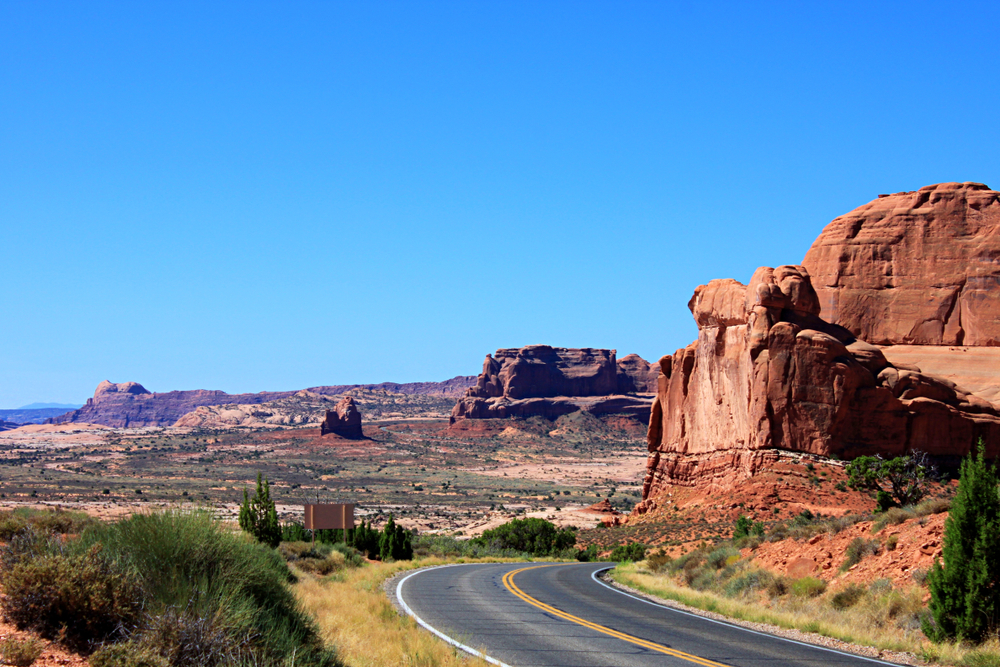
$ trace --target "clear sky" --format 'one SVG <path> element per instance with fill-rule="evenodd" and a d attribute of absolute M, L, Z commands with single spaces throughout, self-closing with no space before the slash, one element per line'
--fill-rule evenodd
<path fill-rule="evenodd" d="M 748 280 L 756 266 L 798 263 L 827 221 L 878 196 L 942 181 L 980 181 L 1000 189 L 1000 48 L 998 3 L 357 2 L 182 3 L 6 2 L 0 4 L 0 291 L 0 409 L 37 401 L 82 402 L 101 380 L 142 382 L 148 389 L 288 390 L 326 384 L 437 380 L 478 373 L 487 351 L 535 343 L 612 348 L 653 360 L 690 342 L 697 334 L 686 305 L 695 287 L 715 277 Z"/>

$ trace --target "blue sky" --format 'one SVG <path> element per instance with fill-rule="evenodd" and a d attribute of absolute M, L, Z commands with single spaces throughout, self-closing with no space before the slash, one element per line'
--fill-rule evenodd
<path fill-rule="evenodd" d="M 690 342 L 697 333 L 685 304 L 696 286 L 716 277 L 747 281 L 756 266 L 798 263 L 827 221 L 879 195 L 944 181 L 980 181 L 1000 189 L 997 3 L 636 3 L 628 2 L 298 3 L 1 3 L 0 8 L 0 223 L 3 318 L 0 333 L 0 409 L 35 401 L 82 402 L 101 380 L 140 382 L 153 391 L 206 388 L 237 392 L 292 389 L 325 384 L 434 380 L 477 373 L 486 352 L 533 343 L 614 348 L 653 360 Z"/>

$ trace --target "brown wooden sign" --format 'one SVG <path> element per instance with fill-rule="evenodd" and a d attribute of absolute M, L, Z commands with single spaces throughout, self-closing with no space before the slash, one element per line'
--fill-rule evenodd
<path fill-rule="evenodd" d="M 354 503 L 338 503 L 336 504 L 308 504 L 304 505 L 305 513 L 305 529 L 311 530 L 324 529 L 354 529 Z"/>

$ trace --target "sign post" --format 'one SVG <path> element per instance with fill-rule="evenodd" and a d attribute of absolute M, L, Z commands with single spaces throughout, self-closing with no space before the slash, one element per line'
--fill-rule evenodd
<path fill-rule="evenodd" d="M 304 528 L 312 531 L 313 545 L 315 545 L 315 530 L 320 529 L 341 529 L 346 530 L 354 528 L 354 515 L 355 503 L 337 503 L 333 504 L 304 504 Z"/>

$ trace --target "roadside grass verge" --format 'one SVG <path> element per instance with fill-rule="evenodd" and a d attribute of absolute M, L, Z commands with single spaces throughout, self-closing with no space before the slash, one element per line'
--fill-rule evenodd
<path fill-rule="evenodd" d="M 488 663 L 451 646 L 418 625 L 412 617 L 399 614 L 383 590 L 384 581 L 398 573 L 428 566 L 480 562 L 532 562 L 550 559 L 526 558 L 457 559 L 432 557 L 418 560 L 367 564 L 359 568 L 341 570 L 323 578 L 302 574 L 299 582 L 293 587 L 302 606 L 315 620 L 321 636 L 327 644 L 336 646 L 339 658 L 350 667 L 381 667 L 385 665 L 411 665 L 423 667 L 485 667 Z M 468 644 L 467 638 L 456 637 L 458 641 Z"/>
<path fill-rule="evenodd" d="M 891 651 L 911 653 L 928 662 L 969 667 L 977 665 L 1000 665 L 1000 641 L 993 639 L 977 647 L 953 643 L 932 644 L 921 632 L 919 620 L 927 609 L 922 600 L 924 590 L 916 586 L 896 591 L 877 582 L 863 591 L 852 590 L 848 597 L 838 591 L 817 595 L 795 594 L 792 583 L 746 562 L 739 571 L 730 572 L 728 578 L 717 574 L 714 583 L 705 584 L 706 573 L 692 580 L 703 589 L 699 590 L 684 582 L 691 575 L 681 567 L 678 573 L 650 571 L 648 560 L 640 563 L 620 565 L 609 573 L 613 580 L 648 594 L 735 619 L 817 634 L 850 643 Z"/>

